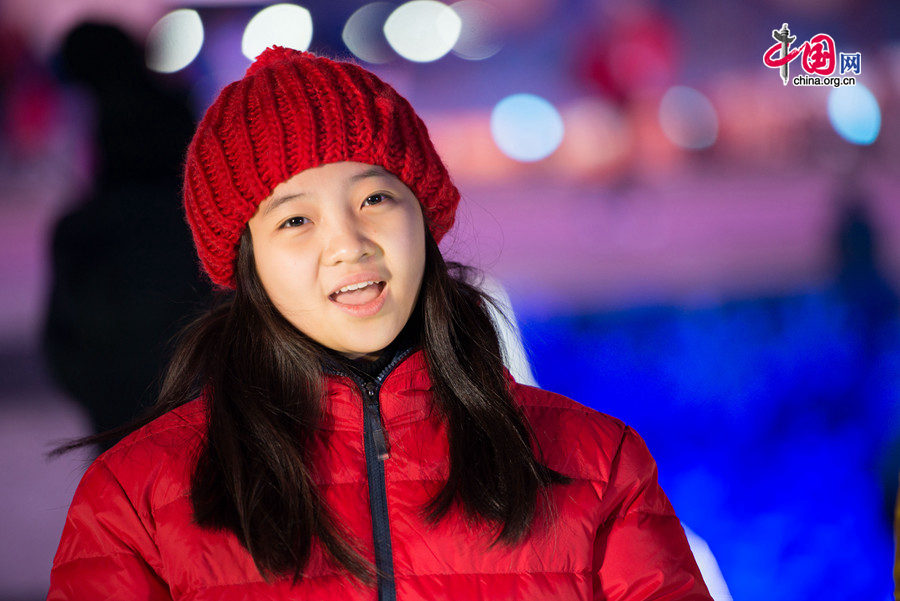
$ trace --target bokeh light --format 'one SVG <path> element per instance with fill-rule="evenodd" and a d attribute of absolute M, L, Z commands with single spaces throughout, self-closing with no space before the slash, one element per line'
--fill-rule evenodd
<path fill-rule="evenodd" d="M 454 54 L 468 60 L 482 60 L 490 57 L 497 53 L 502 47 L 498 33 L 500 18 L 499 12 L 495 7 L 480 0 L 461 0 L 452 4 L 451 7 L 461 19 L 462 25 L 461 32 L 457 41 L 452 50 Z"/>
<path fill-rule="evenodd" d="M 395 6 L 387 2 L 374 2 L 365 5 L 355 11 L 348 19 L 342 31 L 342 39 L 347 48 L 357 57 L 370 63 L 384 63 L 389 61 L 394 55 L 384 35 L 383 26 Z"/>
<path fill-rule="evenodd" d="M 595 177 L 607 175 L 623 167 L 633 149 L 634 141 L 634 133 L 618 107 L 599 96 L 577 100 L 563 109 L 562 113 L 565 129 L 565 136 L 556 155 L 560 169 L 577 177 Z"/>
<path fill-rule="evenodd" d="M 264 50 L 271 45 L 278 45 L 298 50 L 304 51 L 308 49 L 312 39 L 313 29 L 311 14 L 307 9 L 299 5 L 284 3 L 267 7 L 258 12 L 248 23 L 245 29 L 242 40 L 242 52 L 248 59 L 253 60 Z"/>
<path fill-rule="evenodd" d="M 870 90 L 864 85 L 858 83 L 853 86 L 845 86 L 832 89 L 828 99 L 828 114 L 831 124 L 839 135 L 849 142 L 860 145 L 868 145 L 873 143 L 879 135 L 881 124 L 881 112 L 877 100 Z"/>
<path fill-rule="evenodd" d="M 529 162 L 541 160 L 554 152 L 562 141 L 564 132 L 563 120 L 555 107 L 548 101 L 536 95 L 523 93 L 509 96 L 500 101 L 494 108 L 491 115 L 491 132 L 498 147 L 508 156 L 518 161 Z"/>
<path fill-rule="evenodd" d="M 149 69 L 162 73 L 171 73 L 181 70 L 190 64 L 200 52 L 204 39 L 204 30 L 200 16 L 195 10 L 187 9 L 179 9 L 170 12 L 162 17 L 151 29 L 148 35 L 146 43 L 146 63 Z"/>
<path fill-rule="evenodd" d="M 659 106 L 659 122 L 664 135 L 675 145 L 686 149 L 697 150 L 709 147 L 716 141 L 718 133 L 718 119 L 715 109 L 706 96 L 693 88 L 682 86 L 673 86 L 664 95 Z"/>
<path fill-rule="evenodd" d="M 384 25 L 384 33 L 388 42 L 397 53 L 408 60 L 416 62 L 431 62 L 443 57 L 455 46 L 461 33 L 462 21 L 455 11 L 445 4 L 431 0 L 415 0 L 403 4 L 395 9 L 389 16 Z"/>

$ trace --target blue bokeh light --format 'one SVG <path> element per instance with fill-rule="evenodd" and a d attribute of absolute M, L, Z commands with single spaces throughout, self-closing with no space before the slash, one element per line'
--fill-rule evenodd
<path fill-rule="evenodd" d="M 490 123 L 493 139 L 502 152 L 513 159 L 525 162 L 537 161 L 547 157 L 557 149 L 562 141 L 564 130 L 563 120 L 556 108 L 547 100 L 533 94 L 521 93 L 509 96 L 500 101 L 493 109 Z"/>
<path fill-rule="evenodd" d="M 830 93 L 828 100 L 828 115 L 832 125 L 839 135 L 849 142 L 860 145 L 869 145 L 875 141 L 880 131 L 881 121 L 881 112 L 876 98 L 866 86 L 857 83 L 853 86 L 845 86 L 833 89 Z"/>

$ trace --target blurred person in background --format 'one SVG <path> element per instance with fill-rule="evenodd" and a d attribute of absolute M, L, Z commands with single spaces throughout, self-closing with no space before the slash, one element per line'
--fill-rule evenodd
<path fill-rule="evenodd" d="M 884 352 L 885 326 L 897 316 L 900 301 L 880 263 L 880 248 L 864 185 L 855 177 L 844 183 L 838 195 L 839 222 L 836 234 L 836 254 L 838 258 L 838 269 L 836 279 L 836 288 L 839 296 L 847 306 L 848 318 L 855 329 L 860 333 L 864 363 L 869 366 Z"/>
<path fill-rule="evenodd" d="M 185 231 L 180 202 L 180 175 L 183 151 L 193 130 L 193 118 L 184 97 L 160 86 L 145 67 L 142 48 L 120 29 L 110 24 L 85 23 L 72 30 L 63 42 L 59 57 L 63 80 L 85 88 L 95 107 L 95 152 L 96 178 L 92 192 L 57 222 L 52 238 L 52 285 L 43 336 L 44 352 L 56 382 L 86 409 L 96 432 L 106 431 L 131 420 L 141 406 L 153 403 L 159 391 L 158 377 L 171 351 L 168 343 L 187 317 L 201 307 L 210 290 L 200 276 L 189 234 Z"/>

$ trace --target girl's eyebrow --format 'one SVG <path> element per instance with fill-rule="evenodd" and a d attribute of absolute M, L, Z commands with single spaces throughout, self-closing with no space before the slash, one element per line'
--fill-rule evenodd
<path fill-rule="evenodd" d="M 361 180 L 373 177 L 386 177 L 390 175 L 385 169 L 376 166 L 360 172 L 348 178 L 347 182 L 351 184 Z M 282 204 L 291 200 L 307 195 L 309 193 L 303 191 L 274 199 L 265 210 L 263 214 L 264 216 Z"/>

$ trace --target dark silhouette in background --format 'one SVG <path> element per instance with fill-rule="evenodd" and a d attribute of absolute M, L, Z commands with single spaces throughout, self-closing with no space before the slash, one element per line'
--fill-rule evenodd
<path fill-rule="evenodd" d="M 58 383 L 86 408 L 97 433 L 119 425 L 133 418 L 140 408 L 155 401 L 161 372 L 171 351 L 171 338 L 183 324 L 206 304 L 211 289 L 201 276 L 181 207 L 180 178 L 182 156 L 194 129 L 194 120 L 185 98 L 157 84 L 144 66 L 143 50 L 117 27 L 99 24 L 82 24 L 67 35 L 58 57 L 62 80 L 85 86 L 96 106 L 96 181 L 90 196 L 57 222 L 52 240 L 53 279 L 42 344 L 51 372 Z"/>
<path fill-rule="evenodd" d="M 852 385 L 852 391 L 858 401 L 852 404 L 852 411 L 856 414 L 876 413 L 870 416 L 870 423 L 892 423 L 892 413 L 869 399 L 878 392 L 872 389 L 882 382 L 886 375 L 881 364 L 890 353 L 891 336 L 890 323 L 897 318 L 900 299 L 883 272 L 880 262 L 877 229 L 870 211 L 864 186 L 857 177 L 849 177 L 837 199 L 841 210 L 837 238 L 838 273 L 836 279 L 836 288 L 847 309 L 849 321 L 859 336 L 860 348 L 859 356 L 860 368 Z M 877 468 L 883 492 L 883 515 L 887 524 L 894 523 L 895 541 L 900 540 L 900 498 L 898 494 L 898 473 L 900 469 L 900 437 L 896 431 L 889 431 L 884 454 Z M 895 552 L 894 578 L 896 598 L 900 598 L 900 563 Z M 871 436 L 878 436 L 873 430 Z"/>
<path fill-rule="evenodd" d="M 900 300 L 886 277 L 880 264 L 878 243 L 867 204 L 866 194 L 858 181 L 849 181 L 838 200 L 841 210 L 837 238 L 838 271 L 836 281 L 838 293 L 847 304 L 850 318 L 860 333 L 866 361 L 872 360 L 882 352 L 885 325 L 897 315 Z"/>

